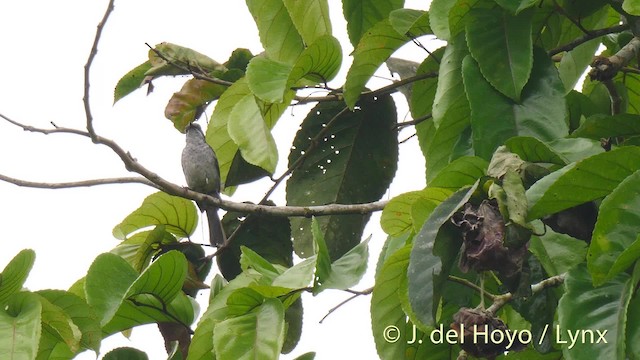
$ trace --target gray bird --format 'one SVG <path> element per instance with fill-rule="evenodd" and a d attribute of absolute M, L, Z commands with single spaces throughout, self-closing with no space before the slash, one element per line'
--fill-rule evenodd
<path fill-rule="evenodd" d="M 220 185 L 220 176 L 217 158 L 214 151 L 205 140 L 205 137 L 199 125 L 191 123 L 186 128 L 186 145 L 182 154 L 182 166 L 188 187 L 194 191 L 217 197 L 219 197 Z M 219 246 L 225 243 L 226 238 L 217 212 L 218 208 L 212 205 L 198 202 L 197 204 L 201 212 L 206 212 L 209 227 L 210 237 L 210 244 L 214 246 Z"/>

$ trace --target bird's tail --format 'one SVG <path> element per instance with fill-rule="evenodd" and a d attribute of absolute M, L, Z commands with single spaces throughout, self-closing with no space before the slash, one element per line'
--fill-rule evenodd
<path fill-rule="evenodd" d="M 208 221 L 210 236 L 210 244 L 217 247 L 223 245 L 226 241 L 226 236 L 219 217 L 217 212 L 218 208 L 212 207 L 214 208 L 207 208 L 206 213 Z"/>

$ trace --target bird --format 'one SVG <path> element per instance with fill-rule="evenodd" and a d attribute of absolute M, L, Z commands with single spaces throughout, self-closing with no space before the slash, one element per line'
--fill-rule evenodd
<path fill-rule="evenodd" d="M 198 124 L 191 123 L 185 128 L 186 138 L 186 144 L 183 150 L 181 160 L 183 170 L 188 187 L 194 191 L 219 198 L 219 194 L 221 185 L 220 174 L 218 162 L 215 152 L 206 141 L 203 131 Z M 209 241 L 212 246 L 221 246 L 226 242 L 226 238 L 218 213 L 218 208 L 210 204 L 200 202 L 196 202 L 201 212 L 205 212 L 207 217 L 210 235 Z"/>

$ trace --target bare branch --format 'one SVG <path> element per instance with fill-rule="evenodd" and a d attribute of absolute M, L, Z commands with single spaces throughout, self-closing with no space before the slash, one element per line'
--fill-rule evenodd
<path fill-rule="evenodd" d="M 616 76 L 616 74 L 640 53 L 640 37 L 635 37 L 624 46 L 615 54 L 609 57 L 596 57 L 592 64 L 592 68 L 588 75 L 591 80 L 603 81 L 611 79 Z"/>
<path fill-rule="evenodd" d="M 476 291 L 482 295 L 492 300 L 492 301 L 496 299 L 497 296 L 488 292 L 481 287 L 473 283 L 466 279 L 458 277 L 452 275 L 448 275 L 448 280 L 468 287 Z"/>
<path fill-rule="evenodd" d="M 90 77 L 90 70 L 94 59 L 98 50 L 98 45 L 105 25 L 114 8 L 114 0 L 109 0 L 107 8 L 102 19 L 98 25 L 92 47 L 90 51 L 88 59 L 84 67 L 84 92 L 83 101 L 85 112 L 87 132 L 95 144 L 97 136 L 93 127 L 93 118 L 89 101 Z"/>
<path fill-rule="evenodd" d="M 276 216 L 301 216 L 305 217 L 344 214 L 366 214 L 382 210 L 388 201 L 381 201 L 359 204 L 333 204 L 318 206 L 275 206 L 259 205 L 248 203 L 240 203 L 224 200 L 208 195 L 196 192 L 168 181 L 143 166 L 132 156 L 118 145 L 115 141 L 96 135 L 95 143 L 107 146 L 119 156 L 127 170 L 141 175 L 148 180 L 157 188 L 171 195 L 178 196 L 200 202 L 212 204 L 220 208 L 227 210 Z M 57 133 L 70 133 L 90 138 L 89 133 L 81 130 L 58 127 L 51 129 L 43 129 L 25 125 L 0 114 L 2 118 L 26 131 L 46 134 Z"/>
<path fill-rule="evenodd" d="M 71 182 L 50 183 L 46 182 L 36 182 L 19 179 L 0 174 L 0 180 L 22 187 L 40 188 L 47 189 L 61 189 L 65 188 L 88 187 L 100 185 L 116 184 L 135 183 L 142 184 L 158 188 L 155 184 L 148 180 L 142 177 L 132 177 L 110 178 L 86 180 Z"/>
<path fill-rule="evenodd" d="M 629 29 L 629 24 L 623 24 L 601 29 L 592 30 L 588 33 L 564 45 L 557 48 L 552 49 L 547 53 L 551 57 L 565 51 L 569 51 L 586 42 L 599 37 L 613 33 L 617 33 Z"/>
<path fill-rule="evenodd" d="M 335 311 L 344 305 L 356 298 L 360 296 L 367 295 L 371 294 L 374 288 L 372 287 L 362 291 L 356 291 L 347 289 L 346 291 L 351 293 L 354 294 L 350 297 L 341 302 L 337 305 L 330 309 L 326 315 L 318 322 L 321 323 L 330 315 Z"/>

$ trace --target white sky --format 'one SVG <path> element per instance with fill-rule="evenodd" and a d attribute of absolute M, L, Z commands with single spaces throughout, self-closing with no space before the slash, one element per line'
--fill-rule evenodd
<path fill-rule="evenodd" d="M 248 48 L 255 54 L 262 51 L 255 25 L 243 1 L 198 0 L 172 1 L 118 1 L 104 32 L 91 73 L 91 101 L 96 131 L 102 136 L 113 139 L 148 168 L 175 183 L 185 184 L 179 160 L 185 139 L 163 115 L 165 104 L 173 92 L 178 91 L 185 78 L 159 80 L 151 97 L 141 89 L 113 106 L 113 89 L 120 76 L 147 59 L 147 43 L 153 45 L 165 41 L 193 48 L 223 63 L 237 46 Z M 83 68 L 98 25 L 108 1 L 59 0 L 23 0 L 0 3 L 0 113 L 29 125 L 48 128 L 53 120 L 58 126 L 84 129 L 85 120 L 82 104 Z M 94 258 L 119 244 L 111 235 L 112 228 L 139 205 L 154 189 L 140 185 L 117 185 L 59 190 L 22 188 L 0 181 L 0 223 L 3 229 L 1 237 L 0 269 L 23 248 L 36 250 L 36 262 L 26 285 L 31 290 L 67 288 L 85 273 Z M 127 173 L 117 156 L 106 147 L 93 145 L 88 139 L 66 134 L 45 135 L 26 132 L 0 119 L 0 174 L 33 181 L 56 182 L 135 175 Z M 317 351 L 316 359 L 377 358 L 370 328 L 369 296 L 357 298 L 330 315 L 321 325 L 317 323 L 329 310 L 351 295 L 340 291 L 328 291 L 316 297 L 304 295 L 305 323 L 301 342 L 287 360 L 309 351 Z M 402 163 L 386 198 L 424 187 L 424 162 L 415 138 L 400 146 Z M 147 352 L 152 360 L 166 357 L 161 338 L 153 325 L 134 330 L 131 341 L 118 334 L 103 342 L 102 354 L 117 346 L 132 346 Z M 276 175 L 286 169 L 286 158 L 295 132 L 309 107 L 296 107 L 287 111 L 274 130 L 281 157 Z M 366 229 L 364 237 L 372 233 L 370 270 L 355 290 L 373 286 L 373 272 L 379 251 L 385 239 L 376 214 Z M 346 28 L 338 1 L 330 1 L 335 36 L 341 40 L 346 62 L 352 49 L 346 37 Z M 271 185 L 264 181 L 258 184 L 241 187 L 232 200 L 257 202 Z M 394 56 L 420 61 L 427 55 L 414 45 L 408 45 Z M 399 95 L 397 99 L 399 120 L 407 120 L 406 102 Z M 406 8 L 427 9 L 429 1 L 406 1 Z M 272 198 L 284 205 L 284 185 Z M 340 86 L 348 68 L 347 63 L 333 85 Z M 95 359 L 92 353 L 86 352 L 76 359 Z M 203 305 L 208 297 L 207 291 L 198 295 Z M 195 240 L 203 242 L 202 231 L 197 230 Z M 387 77 L 389 73 L 384 67 L 377 74 Z M 370 87 L 378 87 L 389 82 L 377 81 Z M 406 138 L 412 131 L 400 133 L 400 139 Z"/>

